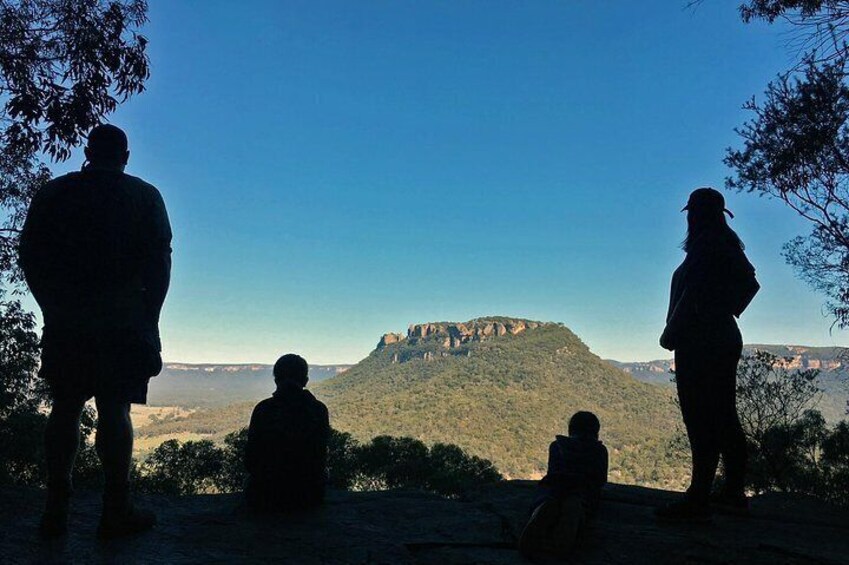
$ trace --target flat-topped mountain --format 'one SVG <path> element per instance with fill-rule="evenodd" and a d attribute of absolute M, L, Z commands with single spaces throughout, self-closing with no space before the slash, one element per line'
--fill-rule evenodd
<path fill-rule="evenodd" d="M 662 483 L 667 478 L 683 476 L 677 462 L 664 459 L 665 444 L 674 431 L 677 416 L 670 391 L 638 381 L 600 359 L 573 333 L 561 324 L 502 317 L 487 317 L 464 322 L 437 322 L 410 325 L 406 335 L 386 334 L 369 356 L 342 374 L 315 385 L 311 390 L 329 405 L 333 426 L 363 440 L 382 434 L 414 437 L 427 442 L 452 442 L 472 454 L 492 460 L 500 471 L 511 477 L 535 477 L 544 471 L 548 445 L 556 434 L 565 432 L 568 419 L 576 410 L 592 410 L 599 415 L 603 426 L 602 437 L 611 449 L 612 476 L 619 480 Z"/>

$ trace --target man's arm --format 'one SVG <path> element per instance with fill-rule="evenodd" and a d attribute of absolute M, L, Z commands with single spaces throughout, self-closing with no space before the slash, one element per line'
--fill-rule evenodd
<path fill-rule="evenodd" d="M 43 191 L 39 190 L 32 199 L 22 230 L 19 242 L 18 253 L 19 264 L 24 274 L 25 279 L 33 295 L 40 307 L 44 310 L 45 303 L 48 299 L 47 283 L 44 271 L 45 257 L 45 246 L 43 228 L 46 222 L 44 220 Z"/>
<path fill-rule="evenodd" d="M 171 262 L 171 247 L 172 233 L 170 223 L 163 199 L 157 190 L 153 189 L 151 201 L 152 201 L 146 239 L 143 243 L 146 247 L 141 273 L 143 283 L 145 290 L 145 306 L 151 323 L 155 328 L 158 324 L 161 310 L 170 284 Z"/>

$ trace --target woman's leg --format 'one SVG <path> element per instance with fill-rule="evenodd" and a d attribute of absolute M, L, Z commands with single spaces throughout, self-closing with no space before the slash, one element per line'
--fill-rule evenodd
<path fill-rule="evenodd" d="M 719 448 L 713 422 L 711 395 L 701 375 L 677 375 L 678 396 L 685 425 L 691 448 L 692 460 L 691 484 L 688 490 L 688 496 L 694 503 L 707 504 L 718 464 L 719 458 Z"/>
<path fill-rule="evenodd" d="M 747 459 L 747 444 L 746 437 L 740 422 L 736 404 L 736 372 L 742 348 L 729 351 L 722 361 L 723 365 L 719 367 L 718 384 L 717 391 L 720 397 L 719 402 L 721 418 L 719 424 L 720 449 L 722 454 L 725 473 L 725 492 L 732 495 L 740 495 L 744 494 Z"/>

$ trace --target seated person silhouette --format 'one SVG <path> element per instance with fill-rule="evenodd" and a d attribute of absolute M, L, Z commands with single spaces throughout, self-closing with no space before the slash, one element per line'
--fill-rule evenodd
<path fill-rule="evenodd" d="M 246 489 L 248 507 L 257 511 L 282 511 L 303 509 L 318 505 L 323 501 L 327 479 L 327 447 L 330 428 L 327 407 L 304 388 L 308 381 L 308 364 L 301 356 L 287 353 L 276 362 L 273 372 L 277 389 L 271 398 L 261 401 L 253 411 L 249 427 L 245 463 L 249 476 Z"/>
<path fill-rule="evenodd" d="M 600 422 L 592 412 L 578 411 L 571 417 L 568 427 L 569 436 L 558 435 L 549 448 L 548 471 L 539 486 L 540 495 L 535 502 L 531 517 L 520 538 L 519 547 L 522 554 L 529 557 L 540 554 L 552 554 L 563 557 L 571 552 L 582 533 L 586 524 L 595 514 L 599 504 L 602 487 L 607 483 L 608 461 L 608 451 L 599 438 Z"/>

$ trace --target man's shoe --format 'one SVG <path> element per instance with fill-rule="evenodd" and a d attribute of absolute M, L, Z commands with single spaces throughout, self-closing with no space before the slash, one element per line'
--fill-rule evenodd
<path fill-rule="evenodd" d="M 149 530 L 155 526 L 157 520 L 154 513 L 146 510 L 134 508 L 129 502 L 124 508 L 109 508 L 105 507 L 97 531 L 97 536 L 101 539 L 108 540 L 140 533 Z"/>
<path fill-rule="evenodd" d="M 42 516 L 39 526 L 39 532 L 41 537 L 45 539 L 53 539 L 61 537 L 67 534 L 68 528 L 68 512 L 51 512 L 45 511 Z"/>
<path fill-rule="evenodd" d="M 69 506 L 71 491 L 70 487 L 54 487 L 48 489 L 46 504 L 39 527 L 40 536 L 46 539 L 53 539 L 66 535 L 68 530 L 68 524 Z"/>
<path fill-rule="evenodd" d="M 696 502 L 686 497 L 680 500 L 655 509 L 655 516 L 659 521 L 673 523 L 705 523 L 711 521 L 711 511 L 709 505 Z"/>
<path fill-rule="evenodd" d="M 750 510 L 749 499 L 743 494 L 733 494 L 720 491 L 712 495 L 710 499 L 711 506 L 717 511 L 724 514 L 739 516 L 750 516 Z"/>

